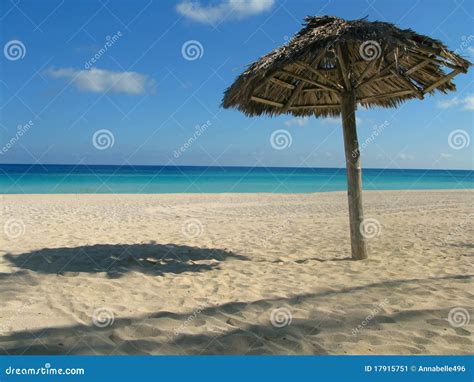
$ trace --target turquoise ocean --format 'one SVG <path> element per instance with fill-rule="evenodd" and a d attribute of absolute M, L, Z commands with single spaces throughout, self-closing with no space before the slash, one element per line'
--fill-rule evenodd
<path fill-rule="evenodd" d="M 343 168 L 319 168 L 209 167 L 187 166 L 145 166 L 63 165 L 30 165 L 0 164 L 0 194 L 63 193 L 229 193 L 254 193 L 258 192 L 281 193 L 304 193 L 338 191 L 346 190 L 346 174 Z M 388 190 L 457 189 L 474 189 L 474 170 L 415 170 L 385 169 L 363 169 L 363 187 L 367 190 Z"/>

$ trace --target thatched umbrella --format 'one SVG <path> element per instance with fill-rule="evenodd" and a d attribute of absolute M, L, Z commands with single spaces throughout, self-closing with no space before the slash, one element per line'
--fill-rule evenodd
<path fill-rule="evenodd" d="M 423 99 L 424 95 L 438 90 L 444 93 L 456 90 L 450 79 L 460 73 L 466 73 L 470 63 L 458 55 L 448 50 L 440 41 L 418 34 L 411 30 L 402 30 L 389 23 L 381 22 L 370 22 L 365 19 L 350 21 L 330 16 L 305 18 L 306 24 L 286 45 L 276 49 L 249 66 L 224 93 L 223 108 L 235 107 L 249 116 L 291 114 L 297 116 L 308 116 L 325 117 L 342 115 L 347 173 L 352 258 L 363 259 L 367 257 L 366 243 L 361 227 L 363 220 L 362 193 L 360 154 L 356 129 L 355 109 L 358 103 L 367 108 L 377 106 L 394 108 L 404 101 L 414 98 Z"/>

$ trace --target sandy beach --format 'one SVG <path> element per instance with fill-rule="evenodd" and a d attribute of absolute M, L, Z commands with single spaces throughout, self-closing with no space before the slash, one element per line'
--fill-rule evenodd
<path fill-rule="evenodd" d="M 350 252 L 346 194 L 342 192 L 309 194 L 42 195 L 2 195 L 0 222 L 3 229 L 0 233 L 0 353 L 5 354 L 461 354 L 472 353 L 473 309 L 473 236 L 474 191 L 369 191 L 364 193 L 370 256 L 366 261 L 350 261 Z"/>

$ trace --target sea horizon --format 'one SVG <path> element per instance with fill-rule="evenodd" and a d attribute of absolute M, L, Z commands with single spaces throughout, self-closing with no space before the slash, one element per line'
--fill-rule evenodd
<path fill-rule="evenodd" d="M 130 164 L 126 165 L 122 164 L 93 164 L 57 163 L 0 163 L 0 167 L 3 166 L 71 166 L 100 167 L 188 167 L 211 168 L 218 168 L 222 167 L 227 168 L 265 168 L 288 169 L 342 169 L 346 170 L 346 167 L 318 166 L 301 166 L 297 167 L 293 166 L 260 166 L 238 165 L 191 165 L 187 164 L 179 165 L 155 164 Z M 459 171 L 474 172 L 474 168 L 470 169 L 454 168 L 435 169 L 425 168 L 393 168 L 389 167 L 385 168 L 379 167 L 363 167 L 362 171 L 369 170 L 397 170 L 432 171 Z"/>
<path fill-rule="evenodd" d="M 223 193 L 308 193 L 339 191 L 346 191 L 346 168 L 306 167 L 266 167 L 232 166 L 115 165 L 29 164 L 0 164 L 0 194 L 102 194 L 113 193 L 126 194 Z M 474 170 L 413 169 L 388 169 L 364 168 L 363 173 L 364 190 L 425 190 L 448 189 L 474 189 Z"/>

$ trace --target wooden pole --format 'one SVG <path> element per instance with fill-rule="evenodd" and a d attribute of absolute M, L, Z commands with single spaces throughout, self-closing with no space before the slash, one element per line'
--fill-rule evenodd
<path fill-rule="evenodd" d="M 347 174 L 348 188 L 349 215 L 350 221 L 351 248 L 352 256 L 353 260 L 361 260 L 367 258 L 367 248 L 365 238 L 361 233 L 360 226 L 363 220 L 362 185 L 360 154 L 357 136 L 355 114 L 356 100 L 355 91 L 351 90 L 341 93 L 341 113 L 343 129 Z"/>

